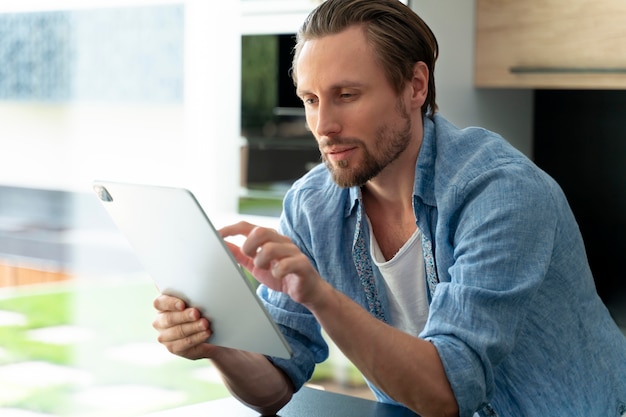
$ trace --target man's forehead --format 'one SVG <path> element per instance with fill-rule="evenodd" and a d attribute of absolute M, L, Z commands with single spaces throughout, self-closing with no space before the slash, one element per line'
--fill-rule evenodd
<path fill-rule="evenodd" d="M 309 40 L 303 44 L 295 64 L 298 88 L 306 89 L 307 82 L 314 79 L 319 80 L 326 77 L 331 77 L 325 81 L 335 85 L 347 83 L 352 84 L 360 82 L 358 75 L 371 71 L 371 67 L 377 65 L 373 52 L 362 31 L 358 29 L 354 30 L 346 30 L 339 33 Z"/>

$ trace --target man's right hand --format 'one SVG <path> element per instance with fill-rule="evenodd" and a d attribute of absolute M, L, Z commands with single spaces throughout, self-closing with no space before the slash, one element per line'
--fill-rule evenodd
<path fill-rule="evenodd" d="M 210 322 L 202 316 L 199 310 L 195 308 L 187 307 L 184 301 L 176 297 L 161 294 L 154 299 L 153 305 L 158 313 L 152 324 L 159 334 L 157 340 L 167 348 L 173 354 L 193 360 L 213 357 L 219 348 L 206 342 L 211 335 Z"/>
<path fill-rule="evenodd" d="M 216 346 L 205 342 L 211 334 L 209 321 L 200 314 L 199 310 L 187 307 L 184 301 L 178 298 L 161 294 L 155 298 L 153 304 L 158 313 L 152 325 L 159 332 L 158 339 L 171 353 L 192 360 L 204 358 L 210 359 L 220 372 L 231 393 L 242 402 L 262 415 L 273 415 L 289 401 L 294 391 L 293 385 L 287 376 L 277 368 L 263 355 Z"/>

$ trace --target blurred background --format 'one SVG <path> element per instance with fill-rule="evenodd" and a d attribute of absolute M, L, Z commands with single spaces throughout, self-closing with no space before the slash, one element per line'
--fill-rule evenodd
<path fill-rule="evenodd" d="M 305 126 L 303 112 L 288 74 L 294 33 L 318 0 L 245 0 L 221 2 L 198 0 L 1 0 L 0 5 L 0 414 L 5 417 L 70 416 L 128 416 L 229 395 L 217 375 L 206 362 L 189 362 L 168 354 L 156 341 L 151 325 L 156 291 L 129 246 L 101 208 L 90 186 L 97 179 L 187 187 L 192 190 L 217 226 L 242 218 L 275 227 L 284 193 L 292 182 L 320 162 L 317 147 Z M 441 0 L 436 2 L 414 1 L 408 4 L 430 24 L 438 39 L 441 51 L 436 72 L 438 102 L 442 113 L 459 127 L 479 125 L 500 133 L 516 147 L 557 175 L 561 175 L 565 145 L 550 139 L 554 137 L 572 138 L 572 134 L 559 135 L 571 114 L 592 100 L 596 121 L 625 108 L 623 92 L 601 90 L 590 98 L 577 92 L 542 90 L 517 86 L 475 87 L 474 70 L 477 8 L 481 0 Z M 335 348 L 329 361 L 318 368 L 312 383 L 319 387 L 371 398 L 359 374 Z M 606 233 L 593 237 L 594 223 L 584 227 L 600 257 L 610 252 L 609 270 L 600 288 L 614 315 L 621 321 L 623 271 L 616 268 L 624 244 L 607 244 Z M 624 235 L 624 172 L 596 167 L 593 172 L 603 171 L 613 184 L 603 205 L 616 214 L 611 221 L 613 233 Z M 612 137 L 611 166 L 624 159 L 625 128 L 611 122 L 605 137 Z M 581 165 L 574 156 L 559 181 L 570 185 L 566 192 L 574 197 L 580 182 L 569 174 Z M 582 217 L 589 211 L 583 204 L 576 214 Z M 594 160 L 602 167 L 608 164 L 597 154 Z M 584 111 L 573 118 L 585 119 Z"/>

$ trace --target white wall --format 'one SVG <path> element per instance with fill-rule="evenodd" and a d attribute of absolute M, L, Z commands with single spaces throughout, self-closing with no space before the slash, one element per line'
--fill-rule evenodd
<path fill-rule="evenodd" d="M 203 207 L 210 212 L 237 212 L 240 180 L 239 151 L 240 142 L 241 50 L 239 1 L 227 1 L 186 0 L 185 25 L 185 137 L 186 171 L 184 175 L 189 188 L 193 190 Z"/>
<path fill-rule="evenodd" d="M 473 88 L 473 75 L 475 0 L 439 0 L 435 1 L 413 0 L 413 8 L 430 26 L 438 40 L 440 49 L 440 55 L 435 68 L 435 77 L 437 89 L 437 99 L 441 114 L 460 127 L 473 126 L 481 126 L 499 133 L 529 157 L 532 153 L 532 117 L 533 107 L 531 90 L 511 90 L 477 89 Z"/>

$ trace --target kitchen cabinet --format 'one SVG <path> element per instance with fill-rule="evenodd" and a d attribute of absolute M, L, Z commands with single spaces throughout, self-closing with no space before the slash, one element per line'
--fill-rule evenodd
<path fill-rule="evenodd" d="M 475 72 L 474 81 L 475 87 L 487 87 L 553 89 L 626 89 L 626 0 L 476 0 Z"/>

